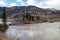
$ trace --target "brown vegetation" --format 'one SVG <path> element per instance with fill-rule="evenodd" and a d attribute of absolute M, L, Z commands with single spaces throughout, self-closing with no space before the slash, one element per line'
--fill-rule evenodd
<path fill-rule="evenodd" d="M 0 32 L 6 32 L 6 31 L 8 28 L 8 26 L 6 25 L 0 24 Z"/>

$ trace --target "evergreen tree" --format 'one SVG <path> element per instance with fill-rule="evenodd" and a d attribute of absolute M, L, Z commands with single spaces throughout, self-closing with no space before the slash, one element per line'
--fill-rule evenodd
<path fill-rule="evenodd" d="M 34 21 L 34 16 L 31 16 L 32 21 Z"/>
<path fill-rule="evenodd" d="M 6 24 L 6 15 L 5 6 L 3 9 L 2 17 L 2 21 L 5 26 Z"/>
<path fill-rule="evenodd" d="M 3 24 L 0 24 L 0 31 L 4 33 L 5 32 L 7 32 L 5 31 L 9 28 L 8 27 L 6 23 L 6 13 L 5 8 L 4 6 L 2 16 L 2 20 Z"/>
<path fill-rule="evenodd" d="M 40 21 L 40 18 L 38 14 L 36 17 L 36 21 Z"/>
<path fill-rule="evenodd" d="M 26 17 L 27 21 L 31 21 L 31 17 L 30 13 L 26 13 Z"/>

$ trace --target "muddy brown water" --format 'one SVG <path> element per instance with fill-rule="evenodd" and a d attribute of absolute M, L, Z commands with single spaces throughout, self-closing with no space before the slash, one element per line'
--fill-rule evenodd
<path fill-rule="evenodd" d="M 18 25 L 14 25 L 8 27 L 10 28 L 6 31 L 6 33 L 2 35 L 6 35 L 2 38 L 8 37 L 5 39 L 9 40 L 7 39 L 12 40 L 60 40 L 60 22 L 55 22 L 53 23 L 36 23 L 38 24 L 34 23 L 36 24 L 32 24 L 20 25 L 22 26 Z M 2 40 L 4 40 L 3 38 Z"/>

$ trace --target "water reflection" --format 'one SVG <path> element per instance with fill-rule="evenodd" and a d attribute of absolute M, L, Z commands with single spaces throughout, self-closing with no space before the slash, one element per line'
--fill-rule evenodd
<path fill-rule="evenodd" d="M 14 40 L 60 40 L 60 31 L 59 26 L 60 28 L 60 22 L 57 22 L 53 23 L 45 23 L 33 24 L 28 24 L 20 26 L 14 25 L 16 26 L 9 26 L 9 28 L 6 33 L 7 36 L 8 34 L 8 37 L 13 39 Z"/>
<path fill-rule="evenodd" d="M 10 38 L 14 38 L 15 39 L 20 38 L 24 40 L 28 40 L 26 39 L 29 38 L 27 39 L 32 38 L 36 36 L 39 36 L 41 35 L 41 32 L 37 31 L 33 31 L 23 30 L 24 29 L 20 30 L 12 29 L 8 29 L 6 33 Z M 37 34 L 38 35 L 36 35 L 36 34 Z"/>

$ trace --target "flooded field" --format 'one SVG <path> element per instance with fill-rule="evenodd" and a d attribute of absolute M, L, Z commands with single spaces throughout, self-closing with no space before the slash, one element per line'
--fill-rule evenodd
<path fill-rule="evenodd" d="M 6 36 L 7 38 L 7 40 L 60 40 L 60 22 L 56 22 L 54 23 L 36 23 L 38 24 L 34 23 L 36 24 L 31 24 L 19 25 L 18 26 L 16 25 L 9 26 L 9 28 L 6 32 L 6 33 L 2 35 L 5 35 L 4 39 Z"/>

